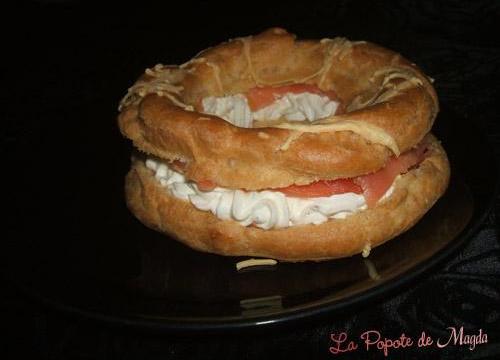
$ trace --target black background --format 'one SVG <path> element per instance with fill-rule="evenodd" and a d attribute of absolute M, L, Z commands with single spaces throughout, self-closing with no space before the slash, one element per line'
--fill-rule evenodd
<path fill-rule="evenodd" d="M 61 199 L 51 174 L 58 173 L 57 182 L 68 182 L 72 176 L 85 176 L 89 187 L 101 184 L 106 173 L 122 166 L 129 159 L 115 159 L 92 144 L 117 135 L 116 119 L 118 102 L 132 82 L 144 69 L 157 63 L 176 64 L 186 61 L 200 50 L 230 38 L 253 34 L 272 26 L 283 27 L 303 38 L 344 36 L 354 40 L 368 40 L 396 50 L 419 65 L 435 82 L 441 102 L 487 134 L 498 160 L 500 141 L 498 109 L 500 74 L 500 43 L 496 34 L 500 28 L 500 1 L 373 1 L 283 2 L 237 2 L 225 5 L 208 2 L 183 2 L 146 6 L 120 4 L 103 6 L 76 2 L 28 2 L 4 13 L 3 32 L 4 83 L 3 87 L 1 149 L 7 155 L 3 173 L 9 182 L 3 197 L 11 216 L 18 217 L 34 208 L 32 202 L 43 202 L 55 221 L 64 221 L 78 229 L 85 220 L 72 217 L 59 208 L 60 200 L 92 205 L 98 198 L 84 198 L 77 188 L 70 199 Z M 394 350 L 394 358 L 424 358 L 479 359 L 500 354 L 500 250 L 498 231 L 498 198 L 495 208 L 475 238 L 455 256 L 416 283 L 355 311 L 291 327 L 220 336 L 206 335 L 197 336 L 157 334 L 116 328 L 57 312 L 26 298 L 7 282 L 1 300 L 2 326 L 9 331 L 0 341 L 9 358 L 68 359 L 266 358 L 287 355 L 316 358 L 383 358 L 382 354 L 360 352 L 335 356 L 329 353 L 331 332 L 346 331 L 354 337 L 366 330 L 376 329 L 392 339 L 403 333 L 415 336 L 424 330 L 433 336 L 444 336 L 447 326 L 462 326 L 472 334 L 482 328 L 490 342 L 471 351 L 466 347 Z M 80 159 L 103 159 L 93 173 L 81 173 L 71 162 L 75 155 Z M 106 183 L 112 200 L 122 184 Z M 34 222 L 25 226 L 38 228 L 41 239 L 48 225 Z M 88 144 L 84 154 L 73 154 L 83 147 L 72 147 L 75 142 Z M 72 125 L 76 121 L 85 123 L 77 133 Z M 14 234 L 14 230 L 7 223 L 7 234 Z M 103 217 L 103 227 L 109 227 L 108 219 Z M 496 169 L 485 169 L 484 177 Z M 127 141 L 116 146 L 128 147 Z"/>

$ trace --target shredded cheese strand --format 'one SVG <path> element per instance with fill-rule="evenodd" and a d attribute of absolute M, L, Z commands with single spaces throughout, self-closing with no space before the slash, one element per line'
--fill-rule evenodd
<path fill-rule="evenodd" d="M 362 256 L 363 258 L 367 258 L 369 255 L 371 251 L 371 246 L 368 242 L 364 247 L 362 251 Z"/>
<path fill-rule="evenodd" d="M 338 57 L 339 60 L 343 60 L 345 57 L 352 49 L 356 45 L 365 43 L 367 42 L 361 41 L 352 42 L 345 38 L 341 37 L 337 37 L 332 39 L 326 38 L 319 40 L 321 44 L 328 43 L 327 53 L 325 57 L 324 56 L 323 66 L 321 70 L 321 75 L 320 79 L 318 83 L 318 87 L 322 87 L 328 73 L 331 68 L 334 58 Z"/>
<path fill-rule="evenodd" d="M 348 106 L 348 111 L 351 111 L 384 102 L 398 95 L 404 91 L 411 88 L 423 85 L 423 81 L 418 77 L 413 69 L 406 69 L 394 67 L 386 67 L 375 72 L 369 80 L 370 82 L 374 82 L 377 77 L 384 76 L 379 89 L 370 97 L 364 101 L 361 100 L 361 95 L 357 96 Z M 403 79 L 403 81 L 395 85 L 392 81 L 397 79 Z"/>
<path fill-rule="evenodd" d="M 236 40 L 242 42 L 243 48 L 243 53 L 246 60 L 248 69 L 250 76 L 256 85 L 257 85 L 261 84 L 255 73 L 253 67 L 251 59 L 251 49 L 250 40 L 252 39 L 252 35 L 247 37 L 241 37 L 234 40 Z"/>
<path fill-rule="evenodd" d="M 368 274 L 371 279 L 375 281 L 379 281 L 381 278 L 381 277 L 377 271 L 377 270 L 373 262 L 370 260 L 366 258 L 364 258 L 363 261 L 367 269 Z"/>
<path fill-rule="evenodd" d="M 273 259 L 249 259 L 247 260 L 241 261 L 236 264 L 236 268 L 238 271 L 244 268 L 255 266 L 272 265 L 276 265 L 277 261 Z"/>
<path fill-rule="evenodd" d="M 280 144 L 279 150 L 284 151 L 288 150 L 289 146 L 297 139 L 302 135 L 302 133 L 297 131 L 292 131 L 285 141 L 281 146 Z"/>
<path fill-rule="evenodd" d="M 161 64 L 157 64 L 152 68 L 145 69 L 145 74 L 151 77 L 152 79 L 137 81 L 133 86 L 129 88 L 127 93 L 120 102 L 118 109 L 120 111 L 124 108 L 133 104 L 135 104 L 147 95 L 153 93 L 159 96 L 167 96 L 175 105 L 180 106 L 189 111 L 193 111 L 193 107 L 184 103 L 179 99 L 180 95 L 184 89 L 183 86 L 173 84 L 172 81 L 178 74 L 179 68 L 166 67 Z"/>
<path fill-rule="evenodd" d="M 399 156 L 400 152 L 399 148 L 394 138 L 381 128 L 373 124 L 362 121 L 342 120 L 331 123 L 326 122 L 323 119 L 321 123 L 307 125 L 291 123 L 285 123 L 279 124 L 273 127 L 299 131 L 302 133 L 318 133 L 336 131 L 350 131 L 357 134 L 371 142 L 383 145 L 389 148 L 397 156 Z M 328 119 L 333 121 L 333 118 Z"/>
<path fill-rule="evenodd" d="M 221 94 L 224 94 L 224 91 L 222 83 L 220 76 L 220 68 L 218 65 L 218 64 L 212 62 L 206 61 L 206 65 L 210 67 L 212 69 L 214 76 L 216 82 L 218 87 Z"/>

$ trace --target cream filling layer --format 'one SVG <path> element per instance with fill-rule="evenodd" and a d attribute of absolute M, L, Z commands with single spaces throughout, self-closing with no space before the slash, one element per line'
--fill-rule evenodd
<path fill-rule="evenodd" d="M 168 192 L 177 198 L 188 201 L 200 210 L 209 211 L 222 220 L 233 220 L 244 226 L 253 225 L 262 229 L 281 228 L 298 225 L 313 224 L 320 224 L 331 219 L 343 219 L 349 215 L 367 208 L 363 195 L 352 193 L 337 194 L 328 197 L 302 198 L 289 197 L 278 191 L 265 190 L 261 191 L 244 191 L 217 187 L 211 191 L 201 191 L 194 182 L 188 181 L 181 173 L 177 172 L 164 163 L 153 159 L 147 159 L 145 163 L 147 168 L 153 171 L 156 179 Z M 394 183 L 383 197 L 389 197 L 393 190 Z"/>
<path fill-rule="evenodd" d="M 312 121 L 334 115 L 337 110 L 339 103 L 330 99 L 329 97 L 306 92 L 297 94 L 293 93 L 287 93 L 277 99 L 271 104 L 254 112 L 252 112 L 244 95 L 240 94 L 232 95 L 221 97 L 207 97 L 202 100 L 203 110 L 205 113 L 218 116 L 236 126 L 247 128 L 252 127 L 253 120 L 277 120 L 283 118 L 289 121 Z"/>

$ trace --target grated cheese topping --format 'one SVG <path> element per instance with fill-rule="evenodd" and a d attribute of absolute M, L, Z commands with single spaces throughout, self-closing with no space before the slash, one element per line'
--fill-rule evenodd
<path fill-rule="evenodd" d="M 370 142 L 383 145 L 389 148 L 398 157 L 400 153 L 400 150 L 394 138 L 381 128 L 373 124 L 361 121 L 343 120 L 334 121 L 339 118 L 332 117 L 332 118 L 318 122 L 306 125 L 291 123 L 283 123 L 275 125 L 274 127 L 299 131 L 302 133 L 314 133 L 342 131 L 350 131 L 356 133 Z"/>
<path fill-rule="evenodd" d="M 118 109 L 120 111 L 124 108 L 133 104 L 137 104 L 143 98 L 147 95 L 153 93 L 157 94 L 159 96 L 164 96 L 168 98 L 176 105 L 183 108 L 188 111 L 194 111 L 194 107 L 181 101 L 180 95 L 184 89 L 182 85 L 175 85 L 180 81 L 179 77 L 181 76 L 180 72 L 175 68 L 170 66 L 165 66 L 161 64 L 157 64 L 152 68 L 145 69 L 145 74 L 152 78 L 147 80 L 138 80 L 133 86 L 128 89 L 127 93 L 120 102 Z"/>

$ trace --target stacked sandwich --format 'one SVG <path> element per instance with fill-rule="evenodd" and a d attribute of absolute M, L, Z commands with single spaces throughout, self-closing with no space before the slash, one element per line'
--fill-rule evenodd
<path fill-rule="evenodd" d="M 120 104 L 119 125 L 123 135 L 132 140 L 137 150 L 132 157 L 132 167 L 126 179 L 126 197 L 129 208 L 141 222 L 198 250 L 225 255 L 259 256 L 288 261 L 323 260 L 364 253 L 410 228 L 427 212 L 444 192 L 448 184 L 450 170 L 445 152 L 430 131 L 438 111 L 438 100 L 430 80 L 413 64 L 397 53 L 363 41 L 352 42 L 344 38 L 313 40 L 298 40 L 283 29 L 273 28 L 255 36 L 234 39 L 204 51 L 180 66 L 157 65 L 144 73 L 130 89 Z"/>

